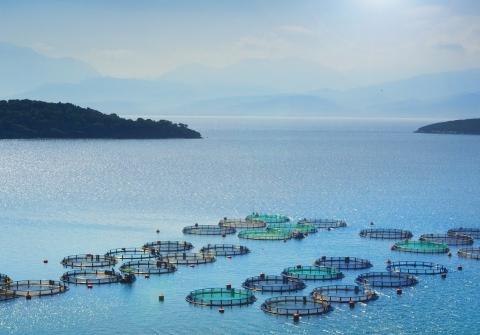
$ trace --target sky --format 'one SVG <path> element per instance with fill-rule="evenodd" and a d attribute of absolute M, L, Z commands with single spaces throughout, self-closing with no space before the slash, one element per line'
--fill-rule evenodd
<path fill-rule="evenodd" d="M 194 0 L 155 1 L 151 0 L 80 0 L 0 0 L 0 41 L 31 48 L 38 52 L 51 57 L 70 57 L 91 64 L 101 75 L 125 78 L 155 78 L 178 67 L 194 64 L 216 67 L 223 67 L 250 59 L 276 60 L 285 59 L 315 64 L 348 75 L 379 80 L 393 80 L 418 74 L 480 67 L 480 1 L 388 0 L 324 0 L 267 1 L 255 0 L 230 1 Z"/>

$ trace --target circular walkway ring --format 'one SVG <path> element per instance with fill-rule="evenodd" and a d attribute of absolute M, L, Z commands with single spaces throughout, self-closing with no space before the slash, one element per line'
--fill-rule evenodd
<path fill-rule="evenodd" d="M 314 264 L 316 266 L 324 266 L 331 267 L 335 268 L 339 270 L 356 270 L 365 269 L 369 268 L 373 266 L 370 260 L 353 257 L 331 257 L 323 256 L 316 260 Z"/>
<path fill-rule="evenodd" d="M 266 275 L 262 274 L 258 276 L 248 278 L 243 282 L 242 287 L 254 291 L 267 292 L 271 293 L 276 292 L 276 293 L 293 292 L 297 291 L 302 290 L 306 287 L 305 283 L 301 280 L 296 278 L 291 278 L 283 276 L 275 275 Z"/>
<path fill-rule="evenodd" d="M 176 252 L 187 251 L 193 249 L 194 246 L 190 242 L 182 241 L 156 241 L 152 242 L 149 242 L 145 244 L 144 244 L 143 248 L 153 250 L 157 253 L 168 252 Z"/>
<path fill-rule="evenodd" d="M 399 261 L 397 262 L 393 262 L 386 267 L 387 271 L 395 272 L 412 274 L 417 275 L 434 275 L 438 274 L 449 273 L 446 267 L 442 265 L 431 262 L 415 261 Z"/>
<path fill-rule="evenodd" d="M 359 235 L 364 238 L 379 239 L 388 239 L 403 240 L 412 238 L 413 236 L 412 232 L 407 230 L 387 228 L 370 228 L 368 229 L 364 229 L 360 231 Z"/>
<path fill-rule="evenodd" d="M 59 281 L 51 280 L 23 280 L 19 281 L 13 281 L 8 284 L 4 287 L 5 293 L 12 294 L 17 297 L 38 297 L 54 295 L 61 293 L 63 293 L 68 290 L 68 286 L 63 283 Z"/>
<path fill-rule="evenodd" d="M 310 297 L 306 296 L 280 296 L 267 299 L 265 301 L 261 306 L 262 310 L 267 313 L 279 315 L 285 315 L 287 316 L 297 314 L 301 316 L 314 315 L 318 315 L 326 313 L 330 311 L 331 307 L 329 303 L 321 301 L 316 301 Z"/>
<path fill-rule="evenodd" d="M 152 260 L 139 260 L 129 261 L 122 264 L 119 269 L 123 273 L 132 273 L 138 275 L 157 275 L 175 272 L 177 269 L 175 265 L 164 261 L 156 260 L 150 259 Z"/>
<path fill-rule="evenodd" d="M 312 296 L 314 300 L 319 301 L 317 300 L 338 303 L 363 302 L 367 302 L 374 299 L 378 298 L 378 294 L 373 290 L 368 289 L 363 286 L 351 285 L 329 285 L 315 288 L 312 292 Z"/>
<path fill-rule="evenodd" d="M 412 286 L 418 283 L 418 281 L 415 276 L 406 273 L 390 272 L 370 272 L 359 275 L 355 281 L 358 284 L 370 287 L 391 288 L 397 288 L 401 287 Z"/>
<path fill-rule="evenodd" d="M 225 244 L 208 244 L 200 249 L 200 253 L 206 254 L 210 254 L 214 256 L 232 256 L 245 255 L 251 251 L 246 247 L 241 245 Z"/>
<path fill-rule="evenodd" d="M 343 273 L 339 271 L 335 268 L 323 266 L 307 266 L 297 265 L 297 266 L 285 268 L 282 273 L 282 275 L 291 278 L 295 278 L 303 280 L 336 280 L 341 279 L 344 277 Z"/>
<path fill-rule="evenodd" d="M 186 301 L 193 304 L 207 306 L 235 306 L 251 304 L 257 300 L 251 291 L 243 289 L 227 288 L 206 288 L 204 289 L 194 290 L 186 297 Z"/>
<path fill-rule="evenodd" d="M 94 268 L 109 267 L 114 266 L 117 262 L 116 258 L 112 256 L 101 255 L 87 254 L 80 254 L 78 255 L 73 255 L 65 257 L 61 262 L 62 265 L 66 267 L 79 268 Z"/>

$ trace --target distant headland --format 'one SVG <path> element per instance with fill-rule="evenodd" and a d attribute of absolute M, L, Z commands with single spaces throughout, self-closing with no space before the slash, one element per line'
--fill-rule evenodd
<path fill-rule="evenodd" d="M 136 120 L 124 119 L 115 114 L 107 115 L 93 109 L 80 107 L 69 103 L 52 103 L 30 100 L 0 100 L 0 139 L 33 139 L 37 138 L 52 139 L 158 139 L 181 138 L 190 139 L 201 138 L 201 133 L 191 129 L 185 124 L 180 123 L 176 124 L 166 120 L 157 121 L 139 118 Z"/>
<path fill-rule="evenodd" d="M 480 135 L 480 118 L 459 120 L 436 123 L 421 127 L 414 132 L 418 133 L 424 133 L 447 134 L 461 134 Z"/>

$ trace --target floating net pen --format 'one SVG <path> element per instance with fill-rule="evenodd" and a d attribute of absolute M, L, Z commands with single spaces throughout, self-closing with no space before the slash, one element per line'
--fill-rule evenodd
<path fill-rule="evenodd" d="M 118 248 L 114 249 L 111 249 L 104 255 L 114 257 L 118 260 L 140 260 L 156 258 L 158 253 L 153 249 L 141 248 Z"/>
<path fill-rule="evenodd" d="M 81 284 L 85 285 L 94 284 L 107 284 L 120 282 L 122 279 L 122 275 L 119 273 L 111 270 L 89 269 L 78 269 L 65 272 L 61 277 L 61 281 L 73 284 Z"/>
<path fill-rule="evenodd" d="M 293 233 L 294 232 L 298 232 L 306 234 L 310 233 L 314 233 L 317 232 L 317 228 L 313 225 L 300 223 L 271 223 L 267 225 L 268 229 L 272 229 L 281 230 Z"/>
<path fill-rule="evenodd" d="M 460 246 L 471 245 L 474 243 L 474 239 L 471 236 L 462 234 L 422 234 L 419 239 L 421 241 L 426 241 L 446 244 L 450 246 Z"/>
<path fill-rule="evenodd" d="M 77 268 L 93 268 L 110 267 L 115 265 L 117 261 L 115 257 L 111 256 L 103 255 L 81 254 L 79 255 L 73 255 L 65 257 L 61 262 L 62 266 Z"/>
<path fill-rule="evenodd" d="M 359 275 L 356 279 L 355 282 L 359 284 L 367 286 L 385 288 L 389 288 L 393 287 L 396 288 L 415 285 L 418 282 L 415 276 L 406 273 L 392 272 L 370 272 Z"/>
<path fill-rule="evenodd" d="M 221 235 L 234 234 L 236 231 L 236 229 L 232 227 L 225 227 L 217 225 L 202 225 L 194 224 L 196 225 L 184 227 L 182 231 L 184 234 L 205 235 Z"/>
<path fill-rule="evenodd" d="M 364 229 L 360 231 L 359 235 L 364 238 L 381 239 L 390 239 L 403 240 L 412 238 L 413 236 L 412 232 L 405 230 L 398 229 L 382 228 L 372 228 L 368 229 Z"/>
<path fill-rule="evenodd" d="M 404 273 L 412 274 L 417 275 L 434 275 L 438 274 L 447 273 L 448 271 L 446 267 L 442 265 L 431 262 L 415 261 L 399 261 L 397 262 L 393 262 L 386 267 L 388 271 Z"/>
<path fill-rule="evenodd" d="M 119 270 L 123 273 L 131 273 L 139 275 L 153 274 L 157 275 L 175 272 L 177 269 L 175 265 L 164 261 L 156 260 L 140 260 L 130 261 L 126 262 L 120 266 Z"/>
<path fill-rule="evenodd" d="M 186 251 L 190 250 L 194 247 L 191 242 L 181 241 L 153 241 L 155 242 L 151 242 L 144 244 L 143 248 L 153 250 L 158 253 L 167 252 L 175 252 Z"/>
<path fill-rule="evenodd" d="M 238 238 L 257 240 L 287 240 L 292 238 L 292 233 L 288 231 L 279 230 L 275 229 L 267 229 L 263 230 L 244 230 L 238 233 Z"/>
<path fill-rule="evenodd" d="M 227 227 L 239 229 L 249 229 L 262 228 L 266 227 L 266 223 L 264 221 L 258 220 L 235 219 L 233 219 L 225 218 L 221 220 L 220 219 L 219 226 L 223 227 Z"/>
<path fill-rule="evenodd" d="M 480 239 L 480 228 L 466 227 L 459 227 L 457 228 L 453 228 L 449 230 L 448 229 L 448 234 L 454 234 L 452 235 L 459 234 L 467 235 L 475 239 Z"/>
<path fill-rule="evenodd" d="M 162 261 L 177 265 L 196 265 L 210 263 L 214 262 L 216 260 L 215 256 L 210 254 L 196 253 L 177 252 L 179 253 L 171 253 L 161 254 L 158 259 Z"/>
<path fill-rule="evenodd" d="M 458 250 L 458 255 L 459 257 L 475 259 L 480 260 L 480 248 L 463 248 Z"/>
<path fill-rule="evenodd" d="M 186 299 L 189 303 L 206 306 L 236 306 L 250 304 L 256 301 L 255 297 L 251 291 L 243 289 L 227 288 L 204 288 L 206 289 L 201 289 L 190 292 Z"/>
<path fill-rule="evenodd" d="M 288 216 L 277 214 L 268 214 L 252 213 L 246 217 L 246 220 L 259 220 L 265 222 L 266 224 L 273 223 L 285 223 L 290 221 L 290 219 Z"/>
<path fill-rule="evenodd" d="M 407 241 L 397 242 L 392 246 L 391 250 L 405 252 L 417 253 L 432 254 L 444 254 L 449 252 L 449 248 L 447 244 L 425 241 L 415 241 L 405 240 Z"/>
<path fill-rule="evenodd" d="M 264 312 L 272 314 L 289 316 L 297 314 L 303 316 L 324 314 L 331 310 L 330 303 L 323 301 L 317 301 L 310 297 L 306 296 L 280 296 L 267 299 L 265 301 L 261 306 L 261 308 Z"/>
<path fill-rule="evenodd" d="M 316 260 L 314 264 L 316 266 L 323 266 L 332 267 L 341 270 L 353 270 L 366 269 L 372 267 L 372 265 L 370 261 L 366 259 L 359 258 L 353 257 L 331 257 L 323 256 Z"/>
<path fill-rule="evenodd" d="M 323 266 L 304 266 L 298 265 L 293 267 L 289 267 L 283 270 L 282 275 L 286 277 L 297 278 L 303 280 L 336 280 L 340 279 L 344 277 L 343 273 L 339 271 L 335 268 Z"/>
<path fill-rule="evenodd" d="M 305 224 L 309 224 L 314 226 L 318 229 L 333 229 L 347 227 L 347 223 L 343 220 L 329 219 L 307 218 L 304 218 L 300 220 L 299 219 L 298 223 Z"/>
<path fill-rule="evenodd" d="M 312 296 L 315 301 L 324 301 L 337 303 L 366 302 L 379 298 L 376 292 L 363 286 L 349 285 L 329 285 L 315 288 L 312 292 Z"/>
<path fill-rule="evenodd" d="M 261 275 L 253 277 L 248 278 L 243 282 L 242 287 L 254 291 L 273 293 L 273 292 L 277 293 L 292 292 L 302 290 L 306 287 L 305 283 L 299 279 L 276 275 L 267 275 L 261 274 Z"/>
<path fill-rule="evenodd" d="M 250 251 L 247 247 L 239 245 L 227 244 L 208 244 L 200 249 L 200 253 L 206 254 L 210 254 L 216 256 L 231 256 L 244 255 L 250 252 Z"/>
<path fill-rule="evenodd" d="M 27 298 L 36 297 L 48 296 L 57 294 L 62 293 L 68 290 L 68 287 L 63 283 L 59 281 L 51 280 L 23 280 L 19 281 L 13 281 L 8 284 L 4 286 L 3 291 L 4 289 L 5 294 L 13 295 L 16 297 L 23 297 Z"/>

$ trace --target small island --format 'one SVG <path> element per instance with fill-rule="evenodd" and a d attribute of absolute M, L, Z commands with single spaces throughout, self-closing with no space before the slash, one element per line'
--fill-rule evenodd
<path fill-rule="evenodd" d="M 414 132 L 418 133 L 423 133 L 446 134 L 461 134 L 476 135 L 480 135 L 480 117 L 475 119 L 470 119 L 458 120 L 436 123 L 421 127 Z"/>
<path fill-rule="evenodd" d="M 68 103 L 52 103 L 30 100 L 0 100 L 0 139 L 106 139 L 168 139 L 173 138 L 192 139 L 201 138 L 201 134 L 195 130 L 189 129 L 187 125 L 182 123 L 177 124 L 166 120 L 155 121 L 150 119 L 137 118 L 137 120 L 124 119 L 115 114 L 104 114 L 94 109 L 84 108 Z"/>

